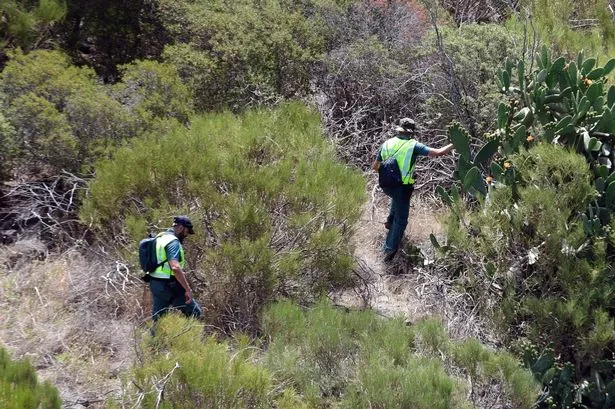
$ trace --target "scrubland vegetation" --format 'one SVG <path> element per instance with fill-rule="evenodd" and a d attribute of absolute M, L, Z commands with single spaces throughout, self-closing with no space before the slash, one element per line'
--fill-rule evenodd
<path fill-rule="evenodd" d="M 614 37 L 613 12 L 604 2 L 464 0 L 438 2 L 350 0 L 263 1 L 166 0 L 125 2 L 8 0 L 0 4 L 0 227 L 3 245 L 0 252 L 0 332 L 5 349 L 0 357 L 0 404 L 8 407 L 59 408 L 58 392 L 48 383 L 38 383 L 33 367 L 19 359 L 29 355 L 41 370 L 54 365 L 103 385 L 109 377 L 122 380 L 120 389 L 90 397 L 88 404 L 117 408 L 267 407 L 286 408 L 491 408 L 615 407 L 614 314 L 615 182 L 613 140 L 615 134 Z M 326 299 L 335 290 L 368 284 L 357 270 L 357 249 L 351 240 L 374 181 L 364 175 L 378 146 L 401 115 L 417 119 L 421 142 L 438 146 L 450 140 L 456 147 L 456 157 L 417 164 L 417 196 L 440 199 L 447 210 L 444 236 L 431 238 L 437 257 L 422 267 L 409 254 L 410 273 L 427 272 L 471 301 L 468 313 L 479 314 L 485 325 L 482 339 L 451 339 L 441 316 L 409 322 L 381 317 L 369 310 L 344 310 Z M 173 214 L 190 214 L 199 232 L 186 243 L 191 281 L 205 314 L 200 322 L 167 316 L 151 337 L 136 266 L 136 245 L 146 234 L 167 228 Z M 130 344 L 133 359 L 106 376 L 96 357 L 110 360 Z"/>
<path fill-rule="evenodd" d="M 28 361 L 12 361 L 8 354 L 4 349 L 0 349 L 0 402 L 3 408 L 10 409 L 53 409 L 60 408 L 61 402 L 56 389 L 47 382 L 42 384 L 38 382 L 36 373 L 34 369 Z"/>

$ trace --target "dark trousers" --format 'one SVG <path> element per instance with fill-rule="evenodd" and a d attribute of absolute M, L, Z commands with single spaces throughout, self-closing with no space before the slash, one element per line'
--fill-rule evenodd
<path fill-rule="evenodd" d="M 410 199 L 414 189 L 414 185 L 404 185 L 400 187 L 388 188 L 383 188 L 384 193 L 391 198 L 391 202 L 387 222 L 390 225 L 385 242 L 384 248 L 385 254 L 390 254 L 395 253 L 398 249 L 404 234 L 408 222 L 410 205 Z"/>
<path fill-rule="evenodd" d="M 153 301 L 152 316 L 155 321 L 172 309 L 180 310 L 186 317 L 193 316 L 198 318 L 201 314 L 201 309 L 198 303 L 193 298 L 190 304 L 185 304 L 185 290 L 177 280 L 173 278 L 168 280 L 162 279 L 152 279 L 149 283 Z"/>

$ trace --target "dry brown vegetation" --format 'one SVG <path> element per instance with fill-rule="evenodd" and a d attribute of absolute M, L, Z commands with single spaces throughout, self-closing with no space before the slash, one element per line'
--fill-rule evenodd
<path fill-rule="evenodd" d="M 34 364 L 41 378 L 50 381 L 60 389 L 65 407 L 102 407 L 105 398 L 117 390 L 120 373 L 132 364 L 133 346 L 133 329 L 142 322 L 143 310 L 142 287 L 122 265 L 111 263 L 93 252 L 74 247 L 61 253 L 48 254 L 45 244 L 36 239 L 23 239 L 10 245 L 0 247 L 0 263 L 2 270 L 0 277 L 0 340 L 15 358 L 27 358 Z"/>

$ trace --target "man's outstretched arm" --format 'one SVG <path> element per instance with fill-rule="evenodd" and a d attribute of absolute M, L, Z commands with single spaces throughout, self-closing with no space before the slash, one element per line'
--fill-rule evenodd
<path fill-rule="evenodd" d="M 431 158 L 431 157 L 435 157 L 442 156 L 449 153 L 453 148 L 453 144 L 449 144 L 445 146 L 440 148 L 430 148 L 430 150 L 427 156 Z"/>

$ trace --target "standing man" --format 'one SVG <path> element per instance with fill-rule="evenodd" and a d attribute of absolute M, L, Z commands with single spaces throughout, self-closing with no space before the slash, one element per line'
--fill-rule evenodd
<path fill-rule="evenodd" d="M 384 247 L 384 261 L 389 262 L 393 259 L 398 249 L 408 222 L 410 202 L 411 195 L 414 189 L 414 182 L 413 175 L 417 156 L 437 157 L 449 153 L 453 148 L 452 143 L 437 149 L 426 146 L 413 139 L 416 129 L 414 120 L 407 118 L 401 118 L 395 130 L 396 135 L 388 140 L 380 147 L 377 157 L 372 166 L 373 170 L 378 171 L 382 162 L 393 156 L 395 157 L 402 175 L 402 185 L 398 187 L 383 188 L 384 193 L 391 198 L 390 209 L 385 226 L 388 230 Z"/>
<path fill-rule="evenodd" d="M 185 258 L 182 244 L 184 239 L 190 234 L 194 234 L 193 225 L 187 216 L 174 216 L 172 228 L 156 236 L 156 253 L 158 262 L 162 264 L 155 270 L 149 274 L 149 281 L 153 302 L 153 318 L 155 322 L 171 308 L 179 309 L 186 316 L 200 317 L 201 311 L 200 306 L 193 298 L 191 289 L 187 281 L 184 270 Z"/>

